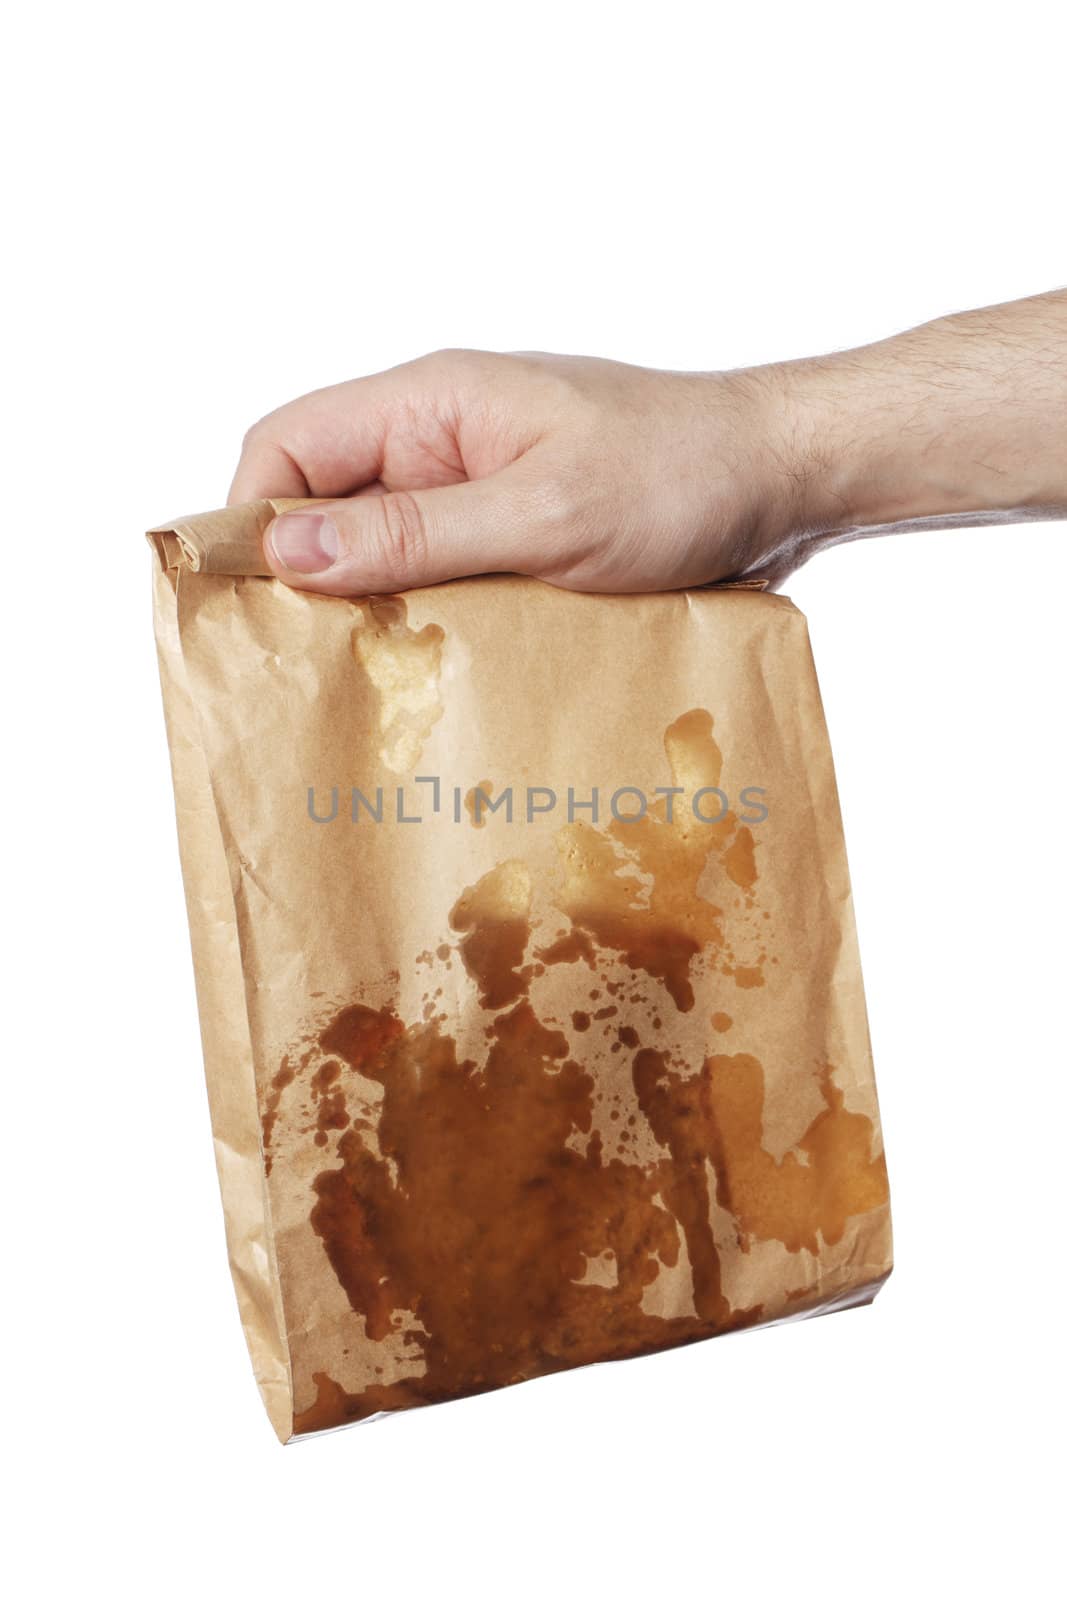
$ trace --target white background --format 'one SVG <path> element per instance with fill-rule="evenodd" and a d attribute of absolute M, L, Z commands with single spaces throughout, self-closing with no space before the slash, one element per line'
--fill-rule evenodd
<path fill-rule="evenodd" d="M 229 1285 L 210 1140 L 149 614 L 147 524 L 222 502 L 245 426 L 293 394 L 447 345 L 580 351 L 681 368 L 744 364 L 860 343 L 943 312 L 1053 288 L 1065 280 L 1063 53 L 1054 6 L 606 4 L 180 4 L 22 6 L 5 48 L 4 148 L 9 159 L 3 581 L 8 824 L 5 1070 L 5 1434 L 21 1501 L 5 1551 L 17 1594 L 509 1595 L 1052 1593 L 1058 1580 L 1064 1062 L 1062 727 L 1064 527 L 933 533 L 825 553 L 790 588 L 811 621 L 846 818 L 895 1206 L 898 1270 L 875 1308 L 562 1377 L 281 1449 L 260 1410 Z"/>

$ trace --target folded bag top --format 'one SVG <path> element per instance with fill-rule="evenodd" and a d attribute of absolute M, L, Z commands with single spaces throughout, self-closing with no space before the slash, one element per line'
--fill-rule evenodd
<path fill-rule="evenodd" d="M 626 596 L 581 595 L 509 575 L 464 580 L 399 596 L 341 599 L 295 591 L 266 574 L 261 533 L 282 502 L 263 501 L 153 529 L 155 618 L 212 1118 L 233 1278 L 258 1384 L 280 1439 L 590 1363 L 652 1352 L 732 1330 L 870 1301 L 892 1267 L 888 1190 L 833 766 L 803 617 L 786 598 L 737 588 Z"/>

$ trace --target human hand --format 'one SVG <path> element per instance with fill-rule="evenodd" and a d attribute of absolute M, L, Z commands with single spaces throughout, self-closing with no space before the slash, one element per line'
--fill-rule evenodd
<path fill-rule="evenodd" d="M 485 571 L 516 571 L 575 589 L 606 591 L 657 590 L 704 584 L 745 570 L 794 545 L 796 478 L 773 370 L 718 374 L 669 374 L 596 359 L 445 351 L 387 372 L 311 393 L 272 413 L 249 430 L 230 495 L 230 504 L 260 497 L 326 496 L 330 503 L 275 519 L 266 538 L 267 557 L 277 576 L 299 587 L 332 594 L 387 592 Z"/>
<path fill-rule="evenodd" d="M 588 358 L 445 351 L 377 375 L 314 392 L 278 409 L 249 430 L 230 495 L 230 504 L 261 497 L 317 497 L 328 503 L 274 519 L 264 540 L 267 560 L 279 579 L 328 595 L 390 592 L 480 572 L 515 571 L 574 589 L 617 592 L 671 589 L 749 575 L 776 585 L 825 543 L 934 522 L 954 525 L 1066 514 L 1067 458 L 1062 446 L 1062 418 L 1067 412 L 1067 293 L 1062 291 L 931 323 L 879 343 L 825 358 L 718 373 L 663 372 Z"/>

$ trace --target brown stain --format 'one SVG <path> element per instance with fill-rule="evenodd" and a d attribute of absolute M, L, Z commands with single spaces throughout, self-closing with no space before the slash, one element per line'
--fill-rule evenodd
<path fill-rule="evenodd" d="M 322 1050 L 345 1061 L 352 1070 L 364 1076 L 372 1076 L 370 1069 L 392 1043 L 404 1035 L 404 1026 L 395 1013 L 387 1008 L 376 1011 L 360 1005 L 344 1008 L 320 1034 L 319 1042 Z"/>
<path fill-rule="evenodd" d="M 485 1067 L 459 1058 L 454 1041 L 437 1022 L 406 1028 L 394 1011 L 347 1006 L 320 1034 L 319 1051 L 383 1091 L 373 1128 L 363 1119 L 349 1124 L 336 1144 L 337 1163 L 314 1178 L 311 1224 L 370 1343 L 400 1339 L 415 1373 L 348 1392 L 325 1373 L 315 1373 L 316 1399 L 295 1422 L 298 1433 L 506 1385 L 576 1365 L 652 1351 L 751 1324 L 761 1318 L 763 1306 L 732 1307 L 723 1289 L 721 1257 L 711 1222 L 711 1193 L 735 1218 L 739 1249 L 755 1239 L 778 1239 L 792 1252 L 840 1240 L 848 1217 L 885 1203 L 885 1161 L 871 1155 L 871 1120 L 847 1111 L 827 1067 L 818 1074 L 824 1104 L 793 1150 L 778 1162 L 762 1147 L 763 1069 L 754 1056 L 711 1056 L 693 1076 L 675 1070 L 661 1051 L 637 1050 L 631 1069 L 637 1103 L 663 1157 L 607 1159 L 593 1123 L 595 1080 L 572 1056 L 564 1033 L 544 1027 L 525 998 L 493 1021 Z M 678 1267 L 683 1237 L 691 1280 L 693 1313 L 662 1317 L 644 1308 L 644 1295 L 663 1269 Z"/>
<path fill-rule="evenodd" d="M 759 969 L 728 966 L 724 960 L 724 909 L 700 893 L 698 886 L 710 863 L 718 863 L 723 877 L 750 896 L 757 880 L 754 842 L 750 830 L 739 825 L 732 812 L 712 824 L 695 819 L 689 801 L 700 789 L 720 787 L 722 754 L 713 736 L 713 721 L 707 710 L 695 709 L 678 718 L 666 731 L 663 742 L 675 786 L 686 790 L 686 795 L 657 800 L 640 819 L 624 822 L 615 820 L 604 830 L 579 822 L 560 830 L 564 882 L 558 903 L 576 929 L 586 932 L 601 949 L 613 951 L 631 969 L 641 969 L 661 981 L 680 1011 L 692 1010 L 694 999 L 690 968 L 695 958 L 706 953 L 740 983 L 750 987 L 763 979 L 750 976 Z M 705 798 L 705 815 L 716 802 Z"/>
<path fill-rule="evenodd" d="M 348 1408 L 357 1406 L 359 1397 L 348 1395 L 344 1389 L 325 1373 L 317 1371 L 312 1374 L 316 1389 L 316 1400 L 294 1419 L 294 1433 L 305 1434 L 336 1427 L 370 1413 L 353 1409 L 350 1416 Z"/>
<path fill-rule="evenodd" d="M 273 1158 L 271 1147 L 283 1092 L 294 1080 L 297 1072 L 287 1055 L 278 1070 L 272 1077 L 261 1120 L 265 1167 L 268 1177 L 271 1171 Z"/>
<path fill-rule="evenodd" d="M 458 948 L 464 965 L 480 990 L 482 1007 L 495 1010 L 511 1004 L 528 990 L 531 974 L 527 969 L 519 970 L 529 941 L 532 888 L 529 870 L 519 861 L 506 861 L 491 870 L 461 896 L 450 913 L 451 929 L 463 935 Z"/>
<path fill-rule="evenodd" d="M 743 989 L 762 987 L 765 981 L 762 967 L 758 966 L 745 967 L 741 966 L 735 966 L 727 969 L 728 975 L 732 976 L 737 986 Z"/>
<path fill-rule="evenodd" d="M 888 1202 L 888 1187 L 884 1154 L 872 1155 L 872 1125 L 869 1117 L 847 1111 L 827 1065 L 817 1074 L 824 1105 L 791 1151 L 778 1162 L 763 1146 L 764 1071 L 760 1061 L 748 1054 L 710 1056 L 699 1073 L 688 1077 L 671 1070 L 662 1052 L 644 1049 L 635 1057 L 633 1072 L 639 1102 L 659 1143 L 669 1150 L 684 1193 L 679 1197 L 689 1217 L 708 1218 L 707 1162 L 714 1168 L 716 1201 L 736 1219 L 739 1246 L 747 1251 L 753 1240 L 778 1240 L 793 1252 L 804 1249 L 816 1255 L 822 1244 L 837 1244 L 850 1217 L 868 1212 Z M 695 1276 L 710 1255 L 710 1224 L 699 1223 L 688 1243 Z"/>
<path fill-rule="evenodd" d="M 341 1075 L 341 1066 L 338 1060 L 327 1060 L 322 1063 L 311 1078 L 311 1094 L 317 1105 L 315 1143 L 323 1147 L 327 1144 L 329 1132 L 345 1128 L 349 1122 L 344 1091 L 339 1082 Z"/>
<path fill-rule="evenodd" d="M 790 1250 L 818 1251 L 820 1239 L 831 1246 L 842 1238 L 849 1218 L 875 1209 L 888 1201 L 888 1184 L 884 1152 L 872 1155 L 872 1125 L 868 1116 L 848 1111 L 828 1063 L 819 1068 L 818 1081 L 824 1105 L 792 1150 L 778 1162 L 762 1146 L 764 1075 L 759 1061 L 749 1054 L 713 1056 L 705 1063 L 709 1092 L 707 1131 L 716 1133 L 709 1145 L 717 1176 L 717 1199 L 737 1220 L 743 1249 L 754 1239 L 778 1239 Z"/>
<path fill-rule="evenodd" d="M 486 822 L 485 804 L 491 797 L 493 793 L 493 784 L 487 780 L 483 780 L 468 791 L 463 802 L 470 818 L 472 827 L 483 828 Z"/>
<path fill-rule="evenodd" d="M 596 951 L 592 940 L 588 934 L 580 929 L 572 929 L 557 937 L 550 945 L 537 949 L 536 954 L 547 965 L 571 963 L 583 960 L 593 969 L 596 965 Z"/>
<path fill-rule="evenodd" d="M 760 1321 L 763 1305 L 733 1305 L 723 1287 L 723 1256 L 769 1239 L 812 1254 L 841 1239 L 849 1218 L 885 1203 L 885 1159 L 872 1155 L 872 1121 L 847 1110 L 828 1065 L 817 1074 L 823 1105 L 792 1150 L 778 1160 L 763 1147 L 764 1073 L 754 1055 L 710 1055 L 693 1071 L 662 1051 L 641 1048 L 636 1011 L 669 1043 L 671 1034 L 637 977 L 642 972 L 661 983 L 679 1011 L 693 1009 L 695 962 L 748 988 L 763 983 L 762 963 L 739 966 L 724 927 L 738 906 L 751 907 L 758 878 L 753 837 L 730 815 L 706 825 L 662 801 L 638 822 L 561 829 L 564 883 L 558 903 L 571 925 L 523 966 L 531 934 L 532 880 L 522 861 L 503 861 L 460 895 L 448 919 L 459 942 L 436 947 L 440 961 L 458 951 L 487 1017 L 485 1062 L 461 1058 L 455 1039 L 429 1002 L 422 1023 L 408 1023 L 392 1009 L 348 1004 L 282 1063 L 264 1103 L 264 1144 L 270 1147 L 280 1114 L 296 1117 L 284 1090 L 306 1071 L 315 1108 L 314 1141 L 331 1149 L 331 1165 L 311 1179 L 311 1226 L 358 1322 L 351 1343 L 382 1347 L 350 1391 L 324 1370 L 312 1371 L 316 1399 L 294 1419 L 298 1434 L 497 1387 L 578 1365 L 666 1348 Z M 585 961 L 594 971 L 600 954 L 617 965 L 568 1021 L 575 1041 L 539 1017 L 529 997 L 532 978 L 547 966 Z M 694 710 L 668 727 L 664 744 L 676 785 L 717 788 L 722 764 L 708 713 Z M 716 1204 L 733 1218 L 732 1238 L 713 1227 Z M 734 1025 L 726 1011 L 714 1011 L 710 1027 L 722 1033 Z M 595 1021 L 608 1041 L 585 1039 Z"/>
<path fill-rule="evenodd" d="M 434 1025 L 404 1029 L 394 1014 L 352 1005 L 323 1033 L 322 1046 L 384 1089 L 373 1150 L 358 1124 L 343 1133 L 336 1148 L 340 1165 L 317 1175 L 311 1221 L 354 1311 L 364 1319 L 368 1340 L 383 1341 L 401 1329 L 410 1354 L 421 1358 L 423 1372 L 352 1395 L 324 1374 L 316 1375 L 317 1401 L 295 1421 L 299 1433 L 372 1414 L 494 1388 L 572 1366 L 661 1348 L 715 1331 L 693 1316 L 662 1318 L 643 1311 L 642 1297 L 661 1269 L 679 1262 L 678 1226 L 662 1202 L 670 1164 L 656 1162 L 650 1171 L 619 1159 L 605 1160 L 592 1124 L 594 1080 L 572 1059 L 565 1035 L 543 1027 L 526 1000 L 496 1019 L 485 1069 L 458 1058 L 454 1041 Z M 615 1266 L 610 1285 L 589 1277 L 588 1264 L 610 1253 Z M 735 1325 L 730 1308 L 722 1301 L 716 1328 Z M 573 1135 L 586 1135 L 584 1148 L 572 1147 Z"/>
<path fill-rule="evenodd" d="M 750 829 L 740 827 L 730 846 L 723 852 L 722 860 L 727 876 L 737 885 L 747 892 L 754 888 L 757 878 L 754 839 Z"/>
<path fill-rule="evenodd" d="M 663 1054 L 647 1048 L 634 1056 L 633 1081 L 639 1104 L 659 1144 L 670 1150 L 671 1161 L 664 1164 L 666 1201 L 684 1232 L 693 1281 L 693 1298 L 698 1316 L 716 1326 L 728 1320 L 731 1309 L 722 1292 L 720 1259 L 712 1228 L 707 1173 L 708 1143 L 701 1107 L 701 1085 L 698 1079 L 684 1080 L 669 1071 Z"/>
<path fill-rule="evenodd" d="M 375 597 L 357 602 L 364 624 L 354 633 L 353 652 L 377 692 L 379 730 L 383 741 L 379 753 L 384 766 L 393 773 L 411 772 L 421 756 L 425 740 L 443 712 L 440 677 L 444 632 L 437 624 L 428 624 L 417 632 L 408 625 L 406 601 L 398 597 Z"/>

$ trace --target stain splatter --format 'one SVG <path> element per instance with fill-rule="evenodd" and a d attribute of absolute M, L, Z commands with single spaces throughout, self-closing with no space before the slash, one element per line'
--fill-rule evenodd
<path fill-rule="evenodd" d="M 753 835 L 749 829 L 741 827 L 728 847 L 723 852 L 722 860 L 725 871 L 730 880 L 745 891 L 752 891 L 756 882 L 757 876 Z"/>
<path fill-rule="evenodd" d="M 762 1147 L 764 1075 L 760 1062 L 750 1054 L 710 1057 L 703 1070 L 708 1090 L 705 1127 L 716 1176 L 718 1202 L 737 1219 L 741 1248 L 748 1249 L 752 1240 L 779 1239 L 789 1250 L 817 1252 L 821 1241 L 832 1246 L 842 1238 L 849 1218 L 872 1210 L 888 1201 L 888 1184 L 884 1154 L 871 1155 L 872 1129 L 869 1117 L 845 1110 L 843 1092 L 834 1084 L 830 1065 L 823 1064 L 817 1077 L 824 1107 L 791 1150 L 778 1162 Z"/>
<path fill-rule="evenodd" d="M 869 1117 L 848 1112 L 828 1066 L 819 1072 L 819 1085 L 825 1106 L 802 1135 L 795 1148 L 778 1161 L 763 1147 L 764 1072 L 760 1061 L 748 1054 L 708 1057 L 698 1075 L 687 1077 L 670 1069 L 662 1052 L 645 1049 L 635 1057 L 633 1071 L 638 1101 L 659 1143 L 670 1151 L 677 1184 L 678 1216 L 689 1216 L 694 1238 L 687 1232 L 691 1261 L 709 1262 L 707 1163 L 714 1169 L 717 1202 L 736 1219 L 740 1249 L 748 1251 L 753 1240 L 778 1240 L 791 1251 L 819 1252 L 821 1242 L 832 1245 L 842 1238 L 848 1218 L 872 1210 L 888 1201 L 888 1187 L 884 1154 L 872 1155 L 872 1126 Z"/>
<path fill-rule="evenodd" d="M 364 1319 L 368 1340 L 385 1341 L 401 1327 L 408 1354 L 420 1358 L 421 1372 L 351 1395 L 320 1373 L 315 1404 L 296 1419 L 298 1432 L 495 1387 L 578 1364 L 658 1349 L 740 1324 L 723 1298 L 698 1302 L 698 1316 L 663 1317 L 647 1313 L 642 1300 L 663 1266 L 676 1267 L 680 1253 L 678 1227 L 668 1207 L 677 1187 L 669 1162 L 656 1162 L 649 1171 L 619 1159 L 606 1160 L 592 1124 L 593 1080 L 570 1056 L 565 1035 L 545 1028 L 525 1000 L 493 1023 L 494 1041 L 484 1070 L 458 1059 L 454 1041 L 436 1027 L 406 1029 L 393 1013 L 349 1006 L 323 1034 L 321 1046 L 384 1089 L 374 1151 L 358 1124 L 341 1135 L 337 1151 L 340 1165 L 316 1176 L 311 1221 L 354 1311 Z M 610 1252 L 614 1268 L 609 1282 L 587 1268 Z M 575 1134 L 587 1136 L 583 1150 L 572 1146 Z"/>
<path fill-rule="evenodd" d="M 338 1130 L 347 1126 L 350 1120 L 346 1107 L 344 1091 L 340 1086 L 341 1066 L 337 1060 L 325 1060 L 311 1078 L 312 1097 L 317 1106 L 315 1141 L 320 1147 L 327 1145 L 329 1132 Z"/>
<path fill-rule="evenodd" d="M 450 926 L 463 937 L 458 948 L 465 967 L 480 989 L 482 1007 L 495 1010 L 510 1004 L 527 992 L 531 973 L 520 968 L 530 935 L 532 887 L 529 869 L 520 861 L 506 861 L 495 867 L 459 898 L 450 915 Z"/>
<path fill-rule="evenodd" d="M 581 929 L 572 929 L 556 938 L 549 946 L 537 949 L 536 953 L 546 965 L 576 962 L 583 959 L 592 969 L 596 967 L 596 949 L 590 936 Z"/>
<path fill-rule="evenodd" d="M 871 1155 L 871 1120 L 846 1111 L 828 1068 L 818 1075 L 824 1106 L 786 1157 L 777 1162 L 762 1145 L 763 1068 L 752 1056 L 711 1056 L 695 1076 L 675 1071 L 659 1051 L 638 1050 L 631 1070 L 638 1106 L 663 1155 L 647 1161 L 606 1157 L 594 1125 L 595 1080 L 571 1055 L 566 1035 L 544 1027 L 525 998 L 493 1022 L 486 1066 L 459 1058 L 454 1041 L 437 1023 L 407 1028 L 393 1011 L 348 1006 L 321 1032 L 319 1051 L 382 1090 L 376 1120 L 357 1119 L 339 1136 L 336 1164 L 314 1178 L 311 1223 L 370 1342 L 402 1339 L 405 1375 L 349 1393 L 325 1373 L 316 1374 L 316 1400 L 295 1420 L 298 1432 L 509 1384 L 567 1367 L 666 1347 L 759 1321 L 763 1306 L 733 1307 L 723 1291 L 721 1258 L 711 1219 L 711 1191 L 734 1218 L 741 1250 L 755 1239 L 778 1239 L 792 1252 L 839 1240 L 849 1217 L 883 1204 L 887 1195 L 883 1159 Z M 646 1291 L 687 1260 L 693 1310 L 661 1316 L 646 1305 Z M 591 1264 L 611 1258 L 611 1274 Z"/>
<path fill-rule="evenodd" d="M 630 821 L 613 821 L 605 831 L 581 822 L 562 828 L 559 841 L 565 879 L 558 903 L 576 928 L 587 932 L 601 949 L 615 951 L 629 968 L 642 969 L 662 982 L 680 1011 L 689 1011 L 695 1002 L 690 967 L 699 954 L 722 955 L 724 943 L 724 909 L 703 896 L 698 887 L 710 861 L 718 860 L 724 876 L 750 895 L 757 878 L 753 837 L 728 810 L 718 821 L 703 821 L 675 794 L 651 804 L 645 816 Z M 718 790 L 723 759 L 712 733 L 713 721 L 708 711 L 694 710 L 677 719 L 666 731 L 664 743 L 675 786 L 693 798 L 702 791 Z M 757 968 L 730 968 L 720 960 L 724 970 L 747 988 L 762 980 Z"/>
<path fill-rule="evenodd" d="M 482 780 L 479 784 L 467 791 L 463 802 L 468 813 L 473 827 L 480 828 L 485 826 L 487 812 L 486 807 L 493 794 L 493 784 L 487 780 Z"/>
<path fill-rule="evenodd" d="M 654 998 L 660 984 L 682 1013 L 692 1010 L 697 970 L 751 989 L 763 983 L 763 950 L 737 961 L 738 919 L 752 912 L 758 876 L 754 841 L 728 810 L 709 824 L 666 797 L 635 822 L 561 828 L 562 888 L 556 902 L 570 924 L 524 964 L 531 937 L 533 877 L 523 861 L 503 861 L 458 897 L 448 921 L 458 939 L 418 958 L 426 967 L 458 952 L 486 1013 L 484 1061 L 465 1060 L 445 1020 L 428 1000 L 421 1022 L 406 1022 L 393 1008 L 346 1005 L 285 1058 L 264 1100 L 264 1144 L 270 1147 L 279 1117 L 331 1155 L 308 1166 L 310 1222 L 371 1354 L 351 1389 L 325 1370 L 312 1370 L 316 1399 L 294 1419 L 297 1433 L 502 1386 L 577 1365 L 666 1348 L 761 1321 L 764 1305 L 731 1303 L 723 1265 L 768 1240 L 813 1256 L 843 1238 L 849 1219 L 884 1205 L 888 1188 L 870 1117 L 848 1111 L 828 1065 L 814 1075 L 823 1105 L 790 1150 L 777 1157 L 764 1148 L 764 1068 L 753 1054 L 707 1055 L 699 1067 L 684 1066 L 669 1049 L 643 1049 L 640 1030 L 651 1025 L 666 1046 L 672 1041 Z M 708 713 L 694 710 L 668 727 L 664 744 L 676 787 L 717 789 L 722 763 Z M 530 984 L 553 966 L 613 964 L 569 1017 L 569 1035 L 537 1012 Z M 422 725 L 410 705 L 393 725 L 400 745 Z M 712 1011 L 709 1026 L 721 1034 L 735 1025 L 726 1011 Z M 304 1077 L 310 1105 L 288 1090 Z M 301 1106 L 313 1113 L 310 1125 L 296 1121 Z"/>
<path fill-rule="evenodd" d="M 398 597 L 373 598 L 357 603 L 365 624 L 354 634 L 354 651 L 379 696 L 379 727 L 383 742 L 379 754 L 385 767 L 395 773 L 409 773 L 419 761 L 426 738 L 443 711 L 440 687 L 441 658 L 445 632 L 435 624 L 428 624 L 417 632 L 408 625 L 406 603 Z"/>
<path fill-rule="evenodd" d="M 262 1129 L 265 1165 L 268 1177 L 272 1166 L 271 1144 L 283 1093 L 294 1080 L 296 1072 L 287 1055 L 271 1081 L 262 1116 Z"/>

